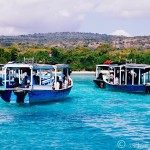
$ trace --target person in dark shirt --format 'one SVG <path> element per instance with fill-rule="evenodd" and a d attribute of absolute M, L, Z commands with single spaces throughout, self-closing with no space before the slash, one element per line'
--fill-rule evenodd
<path fill-rule="evenodd" d="M 19 87 L 19 78 L 15 77 L 17 78 L 14 78 L 14 82 L 11 87 L 13 88 L 18 87 Z"/>

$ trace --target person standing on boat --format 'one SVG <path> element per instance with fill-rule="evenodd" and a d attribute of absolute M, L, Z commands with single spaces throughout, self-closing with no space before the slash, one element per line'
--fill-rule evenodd
<path fill-rule="evenodd" d="M 27 85 L 27 81 L 28 77 L 26 76 L 25 76 L 22 81 L 22 87 L 25 87 Z"/>
<path fill-rule="evenodd" d="M 58 90 L 60 89 L 59 77 L 57 75 L 56 82 L 55 81 L 52 87 L 53 89 Z"/>
<path fill-rule="evenodd" d="M 114 76 L 113 74 L 110 74 L 110 83 L 113 84 Z"/>
<path fill-rule="evenodd" d="M 64 86 L 65 89 L 68 88 L 68 82 L 69 84 L 68 79 L 65 75 Z"/>
<path fill-rule="evenodd" d="M 14 82 L 11 86 L 11 88 L 19 87 L 20 86 L 19 83 L 19 78 L 15 77 L 17 78 L 14 78 Z"/>
<path fill-rule="evenodd" d="M 114 84 L 119 84 L 119 78 L 116 76 L 114 80 Z"/>

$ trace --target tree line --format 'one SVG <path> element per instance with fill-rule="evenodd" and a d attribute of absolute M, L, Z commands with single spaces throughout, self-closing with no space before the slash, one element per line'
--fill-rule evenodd
<path fill-rule="evenodd" d="M 98 64 L 104 63 L 104 61 L 109 60 L 113 60 L 111 61 L 117 63 L 122 62 L 128 60 L 132 60 L 132 62 L 150 64 L 150 50 L 141 50 L 141 51 L 135 48 L 131 48 L 123 49 L 119 50 L 115 48 L 108 44 L 102 44 L 97 47 L 98 48 L 92 49 L 91 49 L 85 46 L 79 47 L 79 46 L 68 50 L 62 49 L 64 48 L 52 47 L 41 47 L 33 46 L 31 47 L 19 46 L 15 44 L 9 47 L 0 47 L 0 63 L 3 64 L 8 63 L 6 62 L 12 61 L 23 62 L 24 58 L 34 58 L 34 61 L 38 63 L 48 63 L 52 64 L 59 63 L 68 63 L 70 66 L 72 70 L 76 70 L 79 71 L 84 70 L 91 71 L 95 70 L 95 66 Z M 51 49 L 52 51 L 52 57 L 49 56 L 49 53 Z"/>

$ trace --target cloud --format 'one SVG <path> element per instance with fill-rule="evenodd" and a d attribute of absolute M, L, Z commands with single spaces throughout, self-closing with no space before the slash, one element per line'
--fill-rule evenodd
<path fill-rule="evenodd" d="M 150 0 L 113 0 L 114 1 L 108 0 L 103 1 L 101 0 L 73 0 L 17 0 L 0 0 L 0 7 L 1 5 L 0 14 L 0 35 L 12 35 L 36 33 L 53 32 L 65 32 L 69 31 L 69 32 L 73 31 L 74 32 L 79 30 L 81 25 L 90 13 L 94 12 L 99 13 L 99 18 L 102 14 L 106 17 L 114 17 L 124 19 L 124 18 L 129 19 L 146 16 L 150 15 L 149 7 L 150 7 Z M 97 18 L 97 21 L 101 19 Z M 90 28 L 89 31 L 90 33 Z"/>
<path fill-rule="evenodd" d="M 96 3 L 94 3 L 89 0 L 75 1 L 77 0 L 60 0 L 62 1 L 54 0 L 20 0 L 22 1 L 16 0 L 11 0 L 13 1 L 8 0 L 2 1 L 4 0 L 0 0 L 0 7 L 1 5 L 0 14 L 0 34 L 12 35 L 13 34 L 22 34 L 46 32 L 73 31 L 77 31 L 85 17 L 88 12 L 95 8 Z"/>
<path fill-rule="evenodd" d="M 131 37 L 131 35 L 125 31 L 121 29 L 117 30 L 110 34 L 113 35 L 120 36 L 124 36 Z"/>
<path fill-rule="evenodd" d="M 109 1 L 111 0 L 106 0 L 100 3 L 99 4 L 96 9 L 96 11 L 104 15 L 106 15 L 116 17 L 130 19 L 137 18 L 141 17 L 150 16 L 150 10 L 149 12 L 150 6 L 150 1 L 148 0 L 131 0 L 133 1 L 129 0 L 117 0 Z"/>

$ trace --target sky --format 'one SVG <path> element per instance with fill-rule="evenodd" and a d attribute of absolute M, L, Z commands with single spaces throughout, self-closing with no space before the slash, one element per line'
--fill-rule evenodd
<path fill-rule="evenodd" d="M 150 36 L 150 0 L 0 0 L 0 35 L 18 35 L 38 33 L 43 33 L 66 32 L 78 32 L 95 33 L 113 35 L 123 35 L 131 37 L 136 36 Z"/>

